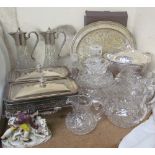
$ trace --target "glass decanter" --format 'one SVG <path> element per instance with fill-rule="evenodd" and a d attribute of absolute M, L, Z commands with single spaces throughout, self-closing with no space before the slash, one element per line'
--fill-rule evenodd
<path fill-rule="evenodd" d="M 98 45 L 93 45 L 95 46 L 91 46 L 90 48 L 88 57 L 87 57 L 79 68 L 80 68 L 80 71 L 78 75 L 77 79 L 76 79 L 80 86 L 80 87 L 89 88 L 101 88 L 105 86 L 106 85 L 111 84 L 111 83 L 113 80 L 113 76 L 111 72 L 107 70 L 109 63 L 107 61 L 102 58 L 102 47 Z"/>
<path fill-rule="evenodd" d="M 136 125 L 142 121 L 146 116 L 150 110 L 151 100 L 153 100 L 154 96 L 154 84 L 151 79 L 151 77 L 149 78 L 144 77 L 139 74 L 139 68 L 134 67 L 130 66 L 132 67 L 128 67 L 119 73 L 115 79 L 115 81 L 111 86 L 105 90 L 107 91 L 103 90 L 105 95 L 106 92 L 107 103 L 106 104 L 106 114 L 111 122 L 117 126 L 125 128 L 132 127 Z"/>
<path fill-rule="evenodd" d="M 79 135 L 83 135 L 88 133 L 95 129 L 96 126 L 98 121 L 100 120 L 103 113 L 102 109 L 102 103 L 101 103 L 96 100 L 91 100 L 88 96 L 84 95 L 75 95 L 69 97 L 66 103 L 69 104 L 71 104 L 73 108 L 73 111 L 69 113 L 68 114 L 65 121 L 66 122 L 66 126 L 69 130 L 75 134 Z"/>
<path fill-rule="evenodd" d="M 16 69 L 23 69 L 34 68 L 36 66 L 36 62 L 34 57 L 33 56 L 34 51 L 39 41 L 39 37 L 37 33 L 33 31 L 27 34 L 26 32 L 23 32 L 19 27 L 17 31 L 18 32 L 8 33 L 14 38 L 17 50 L 17 56 L 16 65 Z M 32 33 L 33 34 L 36 36 L 36 41 L 33 48 L 31 49 L 33 50 L 30 50 L 28 44 L 27 45 L 27 41 L 30 37 Z"/>

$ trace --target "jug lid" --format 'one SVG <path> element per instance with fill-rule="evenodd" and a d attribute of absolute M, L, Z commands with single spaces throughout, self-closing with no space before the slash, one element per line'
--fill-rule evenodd
<path fill-rule="evenodd" d="M 57 32 L 54 31 L 49 27 L 47 31 L 45 32 L 40 32 L 40 34 L 44 37 L 45 41 L 45 44 L 50 44 L 51 45 L 55 44 L 55 33 Z"/>
<path fill-rule="evenodd" d="M 19 26 L 16 32 L 12 32 L 9 34 L 24 34 L 22 33 L 26 34 L 26 32 L 22 31 L 20 27 Z"/>
<path fill-rule="evenodd" d="M 9 33 L 14 39 L 17 46 L 22 45 L 26 45 L 26 40 L 27 40 L 26 36 L 26 32 L 24 32 L 19 28 L 21 27 L 19 27 L 16 32 L 11 32 Z"/>

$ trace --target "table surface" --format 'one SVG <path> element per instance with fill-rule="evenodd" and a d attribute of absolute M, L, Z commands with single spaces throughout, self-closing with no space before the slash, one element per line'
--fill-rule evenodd
<path fill-rule="evenodd" d="M 101 119 L 98 123 L 97 127 L 91 133 L 84 135 L 81 136 L 75 135 L 68 130 L 65 125 L 65 118 L 68 111 L 64 110 L 66 111 L 61 111 L 57 113 L 52 115 L 46 116 L 49 129 L 52 131 L 53 137 L 45 143 L 41 144 L 35 147 L 48 148 L 113 148 L 118 147 L 119 144 L 122 138 L 126 135 L 131 131 L 131 128 L 126 129 L 120 128 L 115 126 L 105 118 Z"/>

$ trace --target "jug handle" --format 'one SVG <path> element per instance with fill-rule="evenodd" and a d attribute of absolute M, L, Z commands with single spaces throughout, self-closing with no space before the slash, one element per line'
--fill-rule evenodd
<path fill-rule="evenodd" d="M 39 34 L 38 36 L 37 32 L 33 31 L 29 33 L 28 34 L 27 39 L 29 39 L 31 35 L 31 34 L 35 34 L 36 38 L 36 41 L 31 53 L 31 57 L 34 61 L 35 59 L 33 56 L 33 54 L 37 45 L 39 41 Z"/>
<path fill-rule="evenodd" d="M 73 106 L 75 102 L 70 100 L 71 97 L 72 99 L 72 96 L 68 96 L 67 101 L 66 99 L 66 104 L 69 105 Z"/>
<path fill-rule="evenodd" d="M 155 90 L 153 88 L 149 91 L 151 91 L 151 97 L 152 95 L 151 99 L 152 98 L 150 101 L 146 102 L 146 105 L 150 105 L 150 106 L 154 104 L 155 102 Z"/>
<path fill-rule="evenodd" d="M 104 115 L 103 104 L 101 102 L 97 101 L 96 100 L 97 104 L 95 102 L 91 101 L 91 104 L 95 110 L 96 111 L 100 111 L 96 114 L 94 114 L 95 116 L 96 121 L 99 121 L 102 117 L 103 113 Z M 101 105 L 101 109 L 100 107 Z"/>
<path fill-rule="evenodd" d="M 57 39 L 60 33 L 61 34 L 62 33 L 64 35 L 64 39 L 60 47 L 60 49 L 58 55 L 59 57 L 61 52 L 61 51 L 65 44 L 66 40 L 66 33 L 65 32 L 57 32 L 56 30 L 55 35 L 56 33 L 55 39 Z"/>

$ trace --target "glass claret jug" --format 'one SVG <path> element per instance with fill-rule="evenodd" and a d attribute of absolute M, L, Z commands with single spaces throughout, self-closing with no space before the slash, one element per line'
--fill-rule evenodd
<path fill-rule="evenodd" d="M 69 113 L 68 114 L 66 118 L 66 124 L 67 128 L 75 134 L 79 135 L 83 135 L 88 133 L 95 129 L 97 123 L 101 118 L 103 111 L 101 107 L 102 107 L 102 104 L 96 100 L 91 100 L 88 96 L 82 95 L 76 95 L 68 98 L 67 103 L 67 104 L 71 104 L 73 108 L 73 111 Z"/>
<path fill-rule="evenodd" d="M 106 109 L 106 114 L 111 122 L 117 126 L 125 128 L 132 127 L 136 125 L 142 121 L 146 116 L 150 110 L 151 105 L 154 101 L 154 89 L 155 87 L 154 78 L 155 77 L 150 74 L 151 76 L 146 77 L 139 74 L 139 68 L 133 68 L 130 66 L 119 73 L 115 79 L 115 81 L 110 87 L 105 90 L 107 91 L 103 90 L 105 95 L 106 92 L 107 98 Z"/>
<path fill-rule="evenodd" d="M 37 33 L 34 31 L 31 32 L 27 34 L 26 32 L 23 32 L 19 27 L 17 31 L 18 32 L 8 33 L 14 38 L 17 50 L 17 56 L 16 65 L 16 69 L 23 69 L 34 68 L 36 66 L 36 62 L 34 57 L 33 56 L 34 51 L 39 41 L 39 37 Z M 28 39 L 30 39 L 32 33 L 33 34 L 36 36 L 36 41 L 33 48 L 31 50 L 29 47 L 27 43 Z"/>
<path fill-rule="evenodd" d="M 47 28 L 49 29 L 45 32 L 40 32 L 40 34 L 44 37 L 45 43 L 45 56 L 43 64 L 43 67 L 48 67 L 57 66 L 58 64 L 58 59 L 61 51 L 66 41 L 66 35 L 65 33 L 60 31 L 60 33 L 57 29 L 53 29 Z M 63 36 L 63 39 L 60 49 L 57 48 L 56 43 L 56 39 L 60 38 L 59 37 L 59 34 L 63 34 L 64 38 Z"/>

